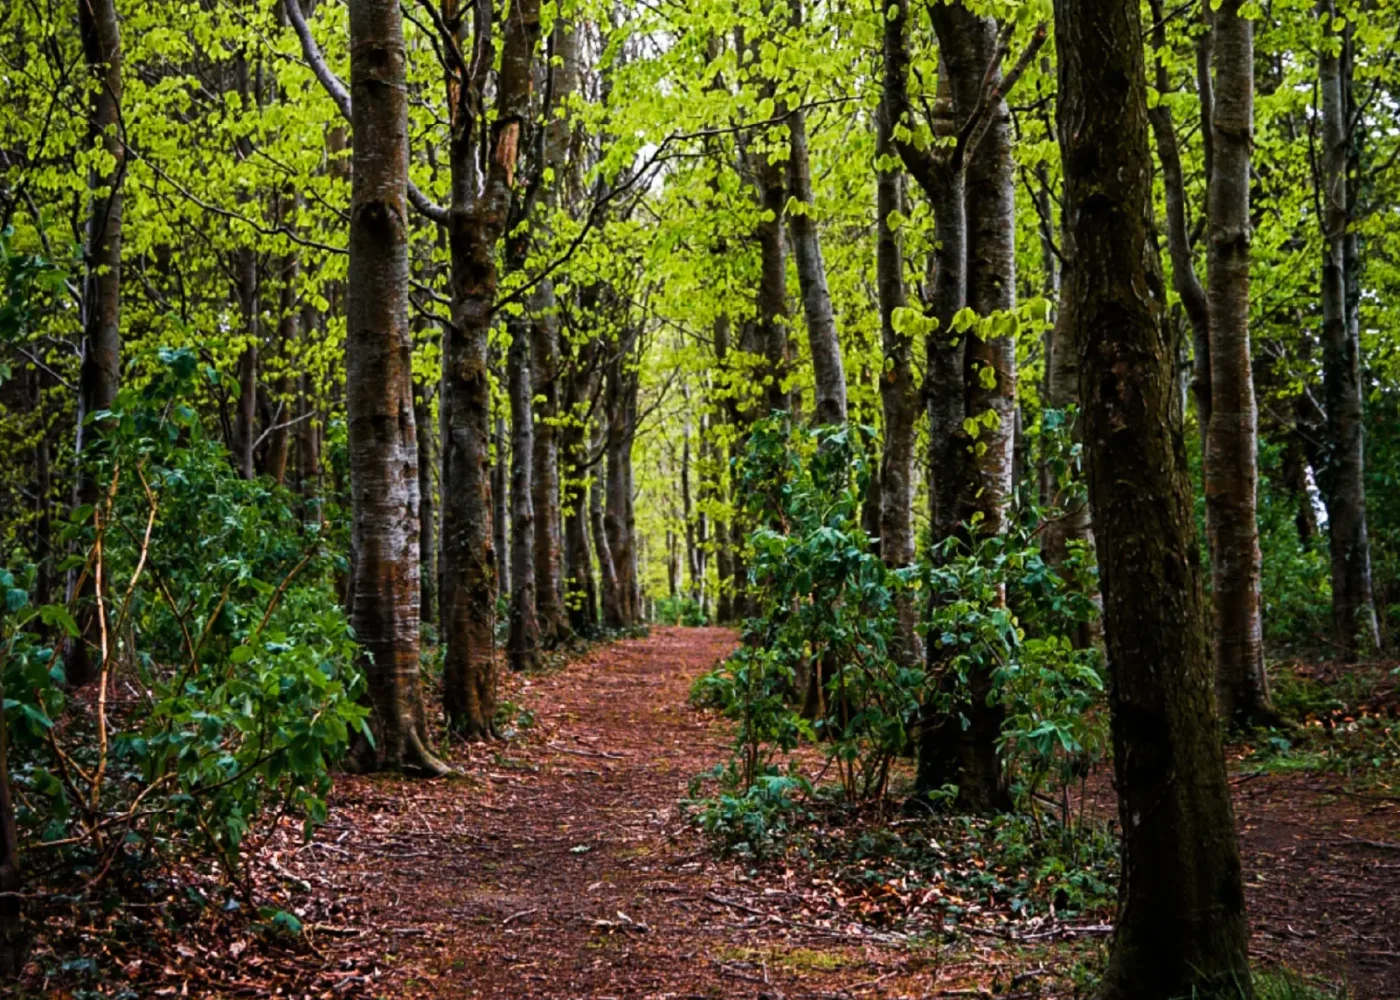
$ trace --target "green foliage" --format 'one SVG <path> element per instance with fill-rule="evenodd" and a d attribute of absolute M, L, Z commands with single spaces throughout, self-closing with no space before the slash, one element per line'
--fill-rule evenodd
<path fill-rule="evenodd" d="M 838 777 L 846 803 L 877 802 L 886 796 L 895 764 L 913 745 L 920 719 L 959 711 L 974 672 L 988 672 L 1007 716 L 999 741 L 1019 806 L 1034 815 L 1050 789 L 1063 826 L 1070 826 L 1068 792 L 1106 752 L 1106 719 L 1098 707 L 1103 689 L 1101 654 L 1091 645 L 1078 649 L 1068 637 L 1098 615 L 1083 581 L 1093 581 L 1092 553 L 1077 547 L 1056 571 L 1048 565 L 1038 546 L 1036 528 L 1047 512 L 1033 509 L 1005 536 L 975 538 L 974 545 L 952 539 L 921 567 L 891 569 L 873 551 L 859 519 L 869 477 L 864 441 L 868 432 L 852 429 L 793 430 L 778 413 L 755 426 L 736 476 L 748 516 L 758 526 L 749 534 L 750 586 L 761 615 L 745 624 L 745 643 L 726 663 L 697 680 L 691 692 L 696 704 L 716 709 L 734 723 L 734 757 L 707 776 L 718 783 L 717 798 L 698 801 L 704 827 L 732 843 L 737 836 L 750 845 L 774 825 L 784 799 L 759 784 L 795 780 L 795 764 L 780 765 L 805 743 L 814 743 Z M 899 654 L 900 602 L 918 602 L 937 677 L 920 658 Z M 1070 449 L 1067 424 L 1052 424 L 1051 437 Z M 1062 471 L 1067 482 L 1077 466 L 1072 454 Z"/>
<path fill-rule="evenodd" d="M 187 351 L 165 351 L 153 364 L 146 384 L 123 390 L 113 411 L 93 416 L 103 429 L 92 472 L 106 486 L 99 504 L 75 510 L 58 541 L 78 551 L 64 566 L 100 581 L 101 607 L 28 606 L 35 568 L 0 573 L 10 613 L 4 621 L 6 716 L 11 735 L 11 773 L 20 797 L 19 821 L 31 840 L 58 844 L 74 865 L 103 872 L 120 856 L 192 848 L 215 857 L 231 876 L 240 871 L 240 852 L 258 821 L 291 814 L 310 824 L 324 819 L 330 765 L 347 751 L 354 733 L 369 738 L 352 636 L 329 583 L 337 563 L 298 497 L 265 481 L 245 482 L 235 474 L 223 449 L 204 435 L 188 400 L 199 382 L 217 378 Z M 61 642 L 88 642 L 101 671 L 96 699 L 73 698 L 63 687 Z M 79 635 L 75 618 L 97 621 L 86 637 Z M 104 721 L 108 740 L 97 738 Z"/>
<path fill-rule="evenodd" d="M 709 620 L 700 602 L 691 597 L 663 597 L 655 602 L 654 620 L 659 624 L 695 627 L 709 624 Z"/>

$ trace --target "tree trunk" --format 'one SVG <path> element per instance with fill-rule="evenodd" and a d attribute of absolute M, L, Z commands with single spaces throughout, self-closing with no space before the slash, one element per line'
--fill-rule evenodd
<path fill-rule="evenodd" d="M 592 533 L 599 564 L 602 619 L 604 627 L 611 630 L 621 629 L 625 624 L 625 611 L 608 531 L 604 499 L 606 490 L 603 478 L 595 477 L 591 485 L 589 501 L 589 511 Z M 594 451 L 605 450 L 608 433 L 602 424 L 595 423 L 594 436 Z"/>
<path fill-rule="evenodd" d="M 814 212 L 812 184 L 804 113 L 798 109 L 789 116 L 790 153 L 787 165 L 788 190 L 793 200 L 787 216 L 787 226 L 796 266 L 812 360 L 815 388 L 815 422 L 819 425 L 843 425 L 847 419 L 847 395 L 841 349 Z"/>
<path fill-rule="evenodd" d="M 635 432 L 637 396 L 637 373 L 632 367 L 631 350 L 636 338 L 636 331 L 629 331 L 608 369 L 609 416 L 607 434 L 607 474 L 604 524 L 616 582 L 619 611 L 617 627 L 629 627 L 638 623 L 640 610 L 636 576 L 637 558 L 633 528 L 631 451 Z"/>
<path fill-rule="evenodd" d="M 579 635 L 592 635 L 598 624 L 598 596 L 593 574 L 588 518 L 588 488 L 590 469 L 586 432 L 589 413 L 595 405 L 599 382 L 596 365 L 596 356 L 599 346 L 597 339 L 588 341 L 577 353 L 563 386 L 562 399 L 564 421 L 560 429 L 560 448 L 562 465 L 566 603 L 572 630 Z"/>
<path fill-rule="evenodd" d="M 1318 484 L 1327 507 L 1332 584 L 1333 636 L 1345 659 L 1355 659 L 1358 653 L 1379 651 L 1380 635 L 1373 601 L 1364 479 L 1363 393 L 1360 370 L 1359 332 L 1348 316 L 1347 276 L 1349 208 L 1347 185 L 1348 129 L 1340 56 L 1324 46 L 1318 63 L 1323 125 L 1322 192 L 1325 237 L 1321 279 L 1323 312 L 1323 383 L 1326 418 Z M 1328 38 L 1340 43 L 1334 2 L 1319 0 L 1318 11 Z"/>
<path fill-rule="evenodd" d="M 450 728 L 471 740 L 491 737 L 496 699 L 494 644 L 497 556 L 493 543 L 490 474 L 490 390 L 488 372 L 488 345 L 498 286 L 496 244 L 505 231 L 513 193 L 521 135 L 528 117 L 533 54 L 540 34 L 540 0 L 520 0 L 502 26 L 503 41 L 495 88 L 494 121 L 477 121 L 472 112 L 486 90 L 485 75 L 493 60 L 473 60 L 479 76 L 466 82 L 451 78 L 447 83 L 452 132 L 451 147 L 452 198 L 447 220 L 450 249 L 452 316 L 444 382 L 448 432 L 444 445 L 441 614 L 447 646 L 444 664 L 444 703 Z M 493 28 L 491 4 L 473 4 L 477 41 L 490 53 Z M 458 17 L 456 0 L 444 0 L 447 19 Z M 487 176 L 480 178 L 477 156 L 482 152 Z M 530 461 L 528 449 L 520 460 Z"/>
<path fill-rule="evenodd" d="M 535 669 L 539 664 L 541 635 L 536 609 L 535 546 L 536 531 L 532 481 L 534 444 L 532 351 L 528 323 L 523 317 L 512 317 L 507 323 L 511 341 L 507 359 L 511 425 L 511 516 L 510 549 L 511 577 L 507 654 L 510 667 L 517 671 Z"/>
<path fill-rule="evenodd" d="M 379 738 L 374 749 L 375 764 L 441 774 L 449 770 L 431 754 L 419 726 L 422 710 L 419 683 L 419 586 L 417 450 L 412 398 L 411 341 L 408 318 L 408 264 L 407 193 L 408 141 L 405 54 L 400 10 L 395 0 L 350 0 L 350 34 L 354 141 L 347 292 L 347 417 L 351 474 L 354 564 L 352 625 L 360 645 Z"/>
<path fill-rule="evenodd" d="M 433 391 L 430 385 L 415 387 L 415 416 L 420 502 L 419 546 L 421 566 L 421 621 L 436 624 L 437 559 L 436 526 L 433 477 L 432 472 L 435 465 L 434 440 L 431 410 Z"/>
<path fill-rule="evenodd" d="M 79 464 L 75 497 L 77 505 L 96 505 L 100 488 L 83 458 L 98 427 L 88 421 L 91 415 L 114 405 L 119 387 L 121 356 L 120 320 L 123 211 L 122 187 L 125 171 L 125 145 L 121 114 L 123 90 L 123 53 L 115 0 L 89 0 L 78 4 L 79 24 L 87 70 L 93 79 L 89 110 L 88 145 L 101 145 L 111 164 L 107 170 L 92 169 L 88 177 L 89 199 L 84 248 L 83 337 L 78 396 L 76 448 Z M 93 574 L 84 574 L 77 593 L 79 636 L 71 642 L 65 665 L 69 682 L 78 686 L 89 682 L 98 676 L 89 651 L 96 647 L 98 626 L 93 605 Z M 75 574 L 71 584 L 77 584 L 80 578 Z"/>
<path fill-rule="evenodd" d="M 562 564 L 560 545 L 562 534 L 558 424 L 559 410 L 559 330 L 553 286 L 546 279 L 532 296 L 529 310 L 532 336 L 534 391 L 538 399 L 533 429 L 533 466 L 532 473 L 533 505 L 535 513 L 533 562 L 536 608 L 542 642 L 549 647 L 567 639 L 570 631 L 569 620 L 563 599 Z"/>
<path fill-rule="evenodd" d="M 537 614 L 543 643 L 551 646 L 568 638 L 570 623 L 564 600 L 561 544 L 562 534 L 558 421 L 559 411 L 560 326 L 553 280 L 544 276 L 532 292 L 527 310 L 532 322 L 534 374 L 534 391 L 539 399 L 534 426 L 533 480 L 535 520 L 534 564 Z M 540 182 L 545 186 L 545 204 L 550 211 L 557 207 L 566 172 L 571 131 L 567 100 L 579 87 L 578 30 L 567 20 L 559 19 L 552 30 L 547 74 L 546 99 L 542 164 L 553 176 Z"/>
<path fill-rule="evenodd" d="M 758 333 L 762 353 L 767 362 L 762 377 L 765 392 L 766 416 L 773 411 L 789 412 L 793 400 L 784 383 L 790 374 L 789 334 L 786 295 L 786 255 L 783 234 L 783 219 L 786 196 L 782 164 L 769 164 L 766 155 L 760 154 L 753 158 L 762 214 L 757 229 L 761 260 L 760 280 L 757 292 Z"/>
<path fill-rule="evenodd" d="M 1211 551 L 1214 652 L 1221 714 L 1234 724 L 1247 725 L 1274 719 L 1264 667 L 1260 605 L 1261 562 L 1256 515 L 1257 463 L 1257 411 L 1252 378 L 1249 324 L 1249 278 L 1251 230 L 1249 185 L 1253 112 L 1253 26 L 1239 12 L 1242 0 L 1226 0 L 1213 12 L 1214 106 L 1210 122 L 1214 157 L 1208 197 L 1209 244 L 1207 295 L 1210 337 L 1210 409 L 1205 448 L 1205 493 L 1216 535 Z"/>
<path fill-rule="evenodd" d="M 1217 726 L 1190 485 L 1183 442 L 1171 423 L 1174 357 L 1161 321 L 1165 295 L 1152 226 L 1152 164 L 1148 147 L 1147 96 L 1138 5 L 1130 0 L 1055 0 L 1059 51 L 1059 132 L 1067 185 L 1066 225 L 1076 258 L 1067 275 L 1066 304 L 1076 322 L 1088 449 L 1089 483 L 1102 577 L 1116 784 L 1123 835 L 1119 917 L 1108 968 L 1098 995 L 1103 1000 L 1251 996 L 1241 868 L 1223 754 Z"/>
<path fill-rule="evenodd" d="M 912 365 L 913 338 L 908 331 L 896 327 L 896 312 L 906 307 L 903 248 L 900 235 L 890 224 L 890 216 L 903 210 L 903 174 L 887 161 L 897 156 L 893 143 L 894 120 L 891 100 L 886 96 L 877 115 L 876 158 L 882 162 L 877 169 L 877 284 L 884 365 L 880 385 L 884 424 L 884 445 L 880 470 L 880 554 L 887 567 L 900 568 L 915 564 L 913 509 L 915 490 L 915 439 L 920 400 Z M 898 634 L 894 655 L 905 667 L 915 667 L 924 654 L 917 631 L 917 611 L 911 598 L 904 594 L 897 602 Z M 892 59 L 890 46 L 885 47 L 885 95 L 901 86 L 890 82 L 890 75 L 908 73 L 897 47 Z"/>
<path fill-rule="evenodd" d="M 715 531 L 716 559 L 719 582 L 719 593 L 717 601 L 717 620 L 725 624 L 744 617 L 742 556 L 740 550 L 742 539 L 738 518 L 738 506 L 732 494 L 732 484 L 725 474 L 718 477 L 724 500 L 728 500 L 732 520 L 717 520 Z M 740 441 L 743 420 L 736 394 L 738 390 L 732 370 L 729 366 L 729 353 L 732 325 L 728 314 L 721 314 L 715 319 L 713 328 L 716 365 L 723 381 L 724 392 L 718 408 L 724 420 L 732 429 L 731 442 Z M 732 443 L 727 446 L 723 456 L 726 469 L 732 468 L 736 445 Z"/>
<path fill-rule="evenodd" d="M 980 107 L 987 82 L 998 88 L 984 138 L 967 160 L 964 198 L 965 230 L 966 304 L 982 317 L 1014 308 L 1014 179 L 1007 109 L 999 94 L 1001 75 L 996 67 L 999 35 L 995 20 L 975 14 L 959 4 L 929 10 L 947 68 L 955 120 L 964 121 Z M 983 536 L 1003 533 L 1011 494 L 1014 453 L 1016 367 L 1014 336 L 987 337 L 964 337 L 961 385 L 966 419 L 993 417 L 993 426 L 980 426 L 970 454 L 954 460 L 963 465 L 967 477 L 951 485 L 958 489 L 956 522 Z M 958 805 L 975 813 L 1008 809 L 1010 802 L 996 747 L 1004 715 L 987 669 L 970 674 L 966 702 L 952 719 L 932 728 L 956 738 L 956 763 L 949 778 L 958 785 Z M 947 765 L 938 762 L 945 754 L 934 754 L 935 771 Z M 935 316 L 952 304 L 939 302 Z M 955 719 L 965 714 L 966 726 Z"/>

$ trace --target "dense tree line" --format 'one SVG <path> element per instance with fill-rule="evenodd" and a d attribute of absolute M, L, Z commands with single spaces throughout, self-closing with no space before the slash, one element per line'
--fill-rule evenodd
<path fill-rule="evenodd" d="M 0 115 L 0 205 L 7 301 L 0 319 L 0 530 L 19 608 L 63 608 L 45 619 L 68 691 L 107 683 L 138 642 L 114 633 L 102 521 L 150 465 L 122 468 L 140 395 L 153 399 L 172 364 L 198 365 L 179 445 L 202 434 L 223 449 L 231 475 L 286 491 L 326 596 L 351 625 L 370 712 L 352 747 L 359 766 L 445 774 L 429 704 L 460 739 L 496 739 L 498 669 L 533 670 L 550 648 L 657 619 L 735 623 L 757 616 L 754 533 L 791 531 L 779 504 L 761 505 L 740 469 L 771 415 L 871 439 L 859 523 L 890 572 L 940 567 L 1033 521 L 1037 550 L 1104 609 L 1070 636 L 1077 650 L 1105 649 L 1127 877 L 1108 995 L 1167 996 L 1247 984 L 1239 862 L 1216 717 L 1238 727 L 1274 722 L 1265 644 L 1323 645 L 1345 661 L 1381 650 L 1400 573 L 1400 509 L 1375 488 L 1399 474 L 1394 325 L 1395 12 L 1371 1 L 1143 5 L 1106 0 L 856 4 L 802 0 L 665 5 L 525 0 L 184 2 L 36 0 L 0 12 L 8 102 Z M 992 668 L 960 676 L 931 623 L 946 598 L 915 586 L 894 595 L 893 659 L 934 679 L 916 723 L 918 791 L 956 787 L 956 807 L 982 813 L 1012 808 L 1001 742 L 1007 712 Z M 14 806 L 0 780 L 0 890 L 20 886 Z M 834 653 L 810 664 L 791 697 L 817 714 L 842 663 Z M 1068 428 L 1078 493 L 1053 471 L 1055 428 Z M 223 610 L 179 620 L 190 659 Z M 259 635 L 301 565 L 295 564 L 255 627 Z M 1003 583 L 989 606 L 1016 612 Z"/>

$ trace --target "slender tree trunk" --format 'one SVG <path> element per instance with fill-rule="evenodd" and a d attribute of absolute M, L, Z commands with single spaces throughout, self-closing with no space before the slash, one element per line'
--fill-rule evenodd
<path fill-rule="evenodd" d="M 769 164 L 764 154 L 755 157 L 754 169 L 759 189 L 760 206 L 765 214 L 758 224 L 757 235 L 762 259 L 757 299 L 761 350 L 767 362 L 763 374 L 766 410 L 788 412 L 792 406 L 792 397 L 784 383 L 790 374 L 788 315 L 786 297 L 786 256 L 783 232 L 783 218 L 787 192 L 784 184 L 782 164 Z"/>
<path fill-rule="evenodd" d="M 534 390 L 538 398 L 533 441 L 533 504 L 536 516 L 534 565 L 537 614 L 543 643 L 550 646 L 566 639 L 571 629 L 564 599 L 561 550 L 562 530 L 558 428 L 559 400 L 560 328 L 553 280 L 545 276 L 531 294 L 528 311 L 532 321 Z M 551 38 L 545 114 L 548 122 L 543 133 L 543 163 L 553 178 L 541 182 L 546 186 L 545 204 L 550 211 L 557 207 L 566 172 L 571 126 L 566 114 L 568 98 L 578 89 L 578 32 L 572 23 L 562 19 L 555 22 Z"/>
<path fill-rule="evenodd" d="M 595 477 L 590 489 L 589 510 L 593 540 L 599 563 L 601 608 L 604 627 L 613 630 L 626 626 L 625 614 L 616 565 L 611 547 L 605 510 L 604 495 L 606 491 L 603 478 Z M 595 423 L 594 436 L 594 452 L 605 449 L 608 435 L 602 424 Z"/>
<path fill-rule="evenodd" d="M 563 597 L 561 538 L 562 533 L 559 450 L 559 330 L 553 286 L 546 280 L 531 297 L 531 309 L 534 391 L 538 400 L 534 420 L 532 485 L 535 516 L 533 564 L 536 592 L 536 608 L 542 642 L 549 647 L 567 639 L 571 628 Z"/>
<path fill-rule="evenodd" d="M 490 477 L 493 509 L 493 535 L 496 551 L 501 554 L 499 570 L 499 590 L 508 595 L 511 589 L 511 578 L 509 554 L 510 510 L 510 448 L 507 422 L 503 410 L 508 409 L 508 402 L 503 406 L 499 406 L 495 415 L 493 436 L 495 460 L 491 467 Z"/>
<path fill-rule="evenodd" d="M 830 296 L 818 229 L 814 215 L 813 194 L 804 114 L 799 109 L 789 116 L 790 148 L 787 166 L 787 184 L 792 200 L 787 218 L 787 227 L 795 261 L 807 330 L 815 383 L 815 420 L 818 425 L 846 424 L 847 417 L 847 394 L 840 342 Z"/>
<path fill-rule="evenodd" d="M 1363 400 L 1360 367 L 1359 331 L 1348 315 L 1347 267 L 1357 255 L 1348 253 L 1349 200 L 1347 186 L 1348 132 L 1340 54 L 1324 46 L 1319 61 L 1319 83 L 1322 100 L 1323 141 L 1322 174 L 1325 243 L 1322 268 L 1323 344 L 1323 383 L 1326 420 L 1318 483 L 1327 507 L 1331 566 L 1334 639 L 1346 659 L 1380 649 L 1380 635 L 1373 601 L 1364 478 Z M 1326 37 L 1333 43 L 1341 43 L 1334 2 L 1319 0 L 1318 15 L 1325 20 Z"/>
<path fill-rule="evenodd" d="M 1123 836 L 1119 918 L 1107 972 L 1098 994 L 1101 1000 L 1251 997 L 1240 859 L 1215 708 L 1190 487 L 1183 444 L 1171 421 L 1174 391 L 1172 348 L 1161 321 L 1165 292 L 1153 234 L 1152 164 L 1148 147 L 1147 98 L 1139 9 L 1133 0 L 1055 0 L 1059 59 L 1059 132 L 1067 183 L 1066 226 L 1076 254 L 1064 296 L 1078 328 L 1081 397 L 1084 401 L 1090 489 L 1102 577 L 1115 771 Z"/>
<path fill-rule="evenodd" d="M 884 424 L 884 446 L 880 471 L 880 555 L 888 567 L 900 568 L 915 564 L 915 537 L 913 524 L 916 430 L 920 401 L 912 366 L 913 337 L 896 323 L 898 311 L 906 308 L 903 249 L 900 234 L 890 225 L 890 217 L 903 209 L 903 173 L 887 162 L 877 172 L 877 283 L 884 364 L 880 385 Z M 894 653 L 905 667 L 914 667 L 924 655 L 917 631 L 917 612 L 911 597 L 904 595 L 898 599 L 898 641 Z M 897 156 L 893 141 L 895 121 L 888 95 L 877 114 L 876 158 L 884 162 Z M 891 83 L 889 76 L 908 73 L 898 48 L 885 47 L 885 95 L 897 90 L 903 83 Z"/>
<path fill-rule="evenodd" d="M 590 470 L 586 431 L 589 412 L 595 404 L 598 387 L 596 360 L 598 341 L 592 339 L 576 354 L 571 372 L 565 380 L 562 395 L 564 421 L 560 430 L 560 448 L 562 464 L 566 603 L 572 630 L 579 635 L 592 635 L 598 624 L 598 596 L 593 574 L 588 518 L 588 487 Z"/>
<path fill-rule="evenodd" d="M 698 604 L 701 590 L 701 553 L 697 541 L 697 518 L 694 506 L 691 484 L 691 447 L 692 425 L 688 414 L 684 420 L 680 476 L 680 489 L 682 500 L 682 519 L 684 534 L 686 575 L 688 583 L 687 596 Z"/>
<path fill-rule="evenodd" d="M 726 624 L 745 615 L 743 597 L 742 534 L 738 519 L 738 506 L 733 497 L 729 477 L 721 476 L 721 489 L 726 491 L 724 499 L 730 502 L 733 519 L 717 521 L 715 537 L 719 592 L 717 604 L 717 619 Z M 739 405 L 733 370 L 728 366 L 732 323 L 726 313 L 715 318 L 713 329 L 716 364 L 723 380 L 723 395 L 718 408 L 725 422 L 734 429 L 730 440 L 738 440 L 742 434 L 743 420 Z M 726 468 L 731 468 L 735 456 L 734 445 L 730 443 L 723 456 Z"/>
<path fill-rule="evenodd" d="M 423 713 L 419 685 L 419 586 L 417 450 L 412 398 L 411 341 L 408 318 L 408 262 L 407 195 L 408 140 L 405 56 L 400 8 L 394 0 L 350 0 L 350 23 L 354 145 L 350 223 L 347 319 L 347 416 L 351 473 L 354 564 L 352 623 L 360 646 L 379 737 L 374 750 L 377 764 L 441 774 L 448 770 L 428 749 L 418 723 Z"/>
<path fill-rule="evenodd" d="M 1014 336 L 962 338 L 964 417 L 983 419 L 970 456 L 954 459 L 964 465 L 966 477 L 952 486 L 958 488 L 956 521 L 983 536 L 1003 533 L 1012 489 L 1016 373 Z M 1007 108 L 998 95 L 983 139 L 966 162 L 965 215 L 966 304 L 982 317 L 1014 308 L 1014 181 Z M 950 719 L 935 727 L 929 743 L 942 739 L 943 753 L 934 752 L 924 782 L 938 782 L 938 771 L 947 769 L 948 743 L 956 739 L 955 766 L 948 776 L 958 787 L 959 806 L 980 813 L 1008 808 L 1010 801 L 996 747 L 1004 715 L 988 670 L 978 670 L 968 676 L 966 701 L 956 714 L 966 715 L 967 725 Z M 995 20 L 977 15 L 959 4 L 929 10 L 945 61 L 955 120 L 966 120 L 981 104 L 986 83 L 1001 87 L 997 65 L 998 29 Z M 952 303 L 937 304 L 935 316 Z"/>
<path fill-rule="evenodd" d="M 420 504 L 419 544 L 421 563 L 421 620 L 426 623 L 437 623 L 437 565 L 436 516 L 434 498 L 434 485 L 432 471 L 436 463 L 431 405 L 433 394 L 431 385 L 422 385 L 415 388 L 415 418 L 417 445 Z"/>
<path fill-rule="evenodd" d="M 631 330 L 608 369 L 609 418 L 608 422 L 606 499 L 604 523 L 616 581 L 620 626 L 631 626 L 638 623 L 640 610 L 637 586 L 637 555 L 633 530 L 631 449 L 635 432 L 637 373 L 630 369 L 634 360 L 629 356 L 637 334 Z"/>
<path fill-rule="evenodd" d="M 1252 377 L 1249 326 L 1249 278 L 1251 230 L 1249 187 L 1253 113 L 1253 23 L 1239 13 L 1242 0 L 1225 0 L 1213 14 L 1215 97 L 1212 119 L 1214 165 L 1209 187 L 1209 243 L 1207 300 L 1209 316 L 1211 409 L 1207 430 L 1205 458 L 1206 503 L 1213 511 L 1216 536 L 1212 552 L 1213 635 L 1221 715 L 1237 724 L 1265 722 L 1273 718 L 1264 666 L 1260 605 L 1261 562 L 1256 515 L 1257 467 L 1257 412 Z"/>
<path fill-rule="evenodd" d="M 541 635 L 536 609 L 535 540 L 536 534 L 532 479 L 534 443 L 532 351 L 527 323 L 522 317 L 512 317 L 507 325 L 512 337 L 507 360 L 511 424 L 511 520 L 510 543 L 511 583 L 509 612 L 508 661 L 513 671 L 534 670 L 539 664 Z"/>
<path fill-rule="evenodd" d="M 258 382 L 260 321 L 258 303 L 258 281 L 255 254 L 249 250 L 238 250 L 235 255 L 235 270 L 237 278 L 237 290 L 244 335 L 247 340 L 237 362 L 237 374 L 239 393 L 235 414 L 234 446 L 235 450 L 234 460 L 240 476 L 248 481 L 255 477 L 254 448 L 257 431 L 257 388 Z"/>
<path fill-rule="evenodd" d="M 84 249 L 83 338 L 78 397 L 76 451 L 79 463 L 75 496 L 77 505 L 96 505 L 100 489 L 84 457 L 98 426 L 90 422 L 90 415 L 113 407 L 119 387 L 121 356 L 120 319 L 125 143 L 122 131 L 123 53 L 115 0 L 85 0 L 78 4 L 79 24 L 87 70 L 93 79 L 89 110 L 88 145 L 101 145 L 110 164 L 106 170 L 93 169 L 88 177 L 89 200 Z M 97 619 L 91 600 L 93 593 L 92 574 L 86 574 L 77 593 L 79 636 L 71 643 L 66 663 L 68 681 L 78 686 L 94 680 L 98 674 L 90 653 L 97 643 Z M 81 579 L 74 574 L 70 587 Z"/>

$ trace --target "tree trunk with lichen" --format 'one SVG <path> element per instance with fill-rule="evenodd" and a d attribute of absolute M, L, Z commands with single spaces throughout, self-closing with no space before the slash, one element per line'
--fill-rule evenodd
<path fill-rule="evenodd" d="M 1152 225 L 1152 162 L 1148 147 L 1147 98 L 1139 9 L 1135 0 L 1055 0 L 1059 58 L 1059 133 L 1066 178 L 1066 228 L 1075 252 L 1064 294 L 1077 331 L 1090 493 L 1101 568 L 1116 786 L 1123 834 L 1119 916 L 1107 970 L 1097 995 L 1102 1000 L 1160 1000 L 1189 996 L 1238 1000 L 1251 996 L 1240 858 L 1217 719 L 1190 484 L 1183 439 L 1171 420 L 1175 393 L 1173 345 L 1161 320 L 1166 297 Z"/>

